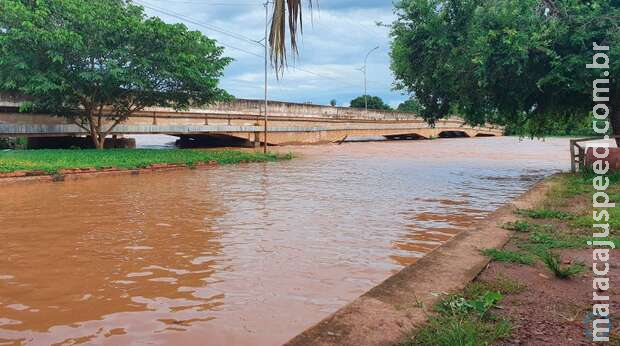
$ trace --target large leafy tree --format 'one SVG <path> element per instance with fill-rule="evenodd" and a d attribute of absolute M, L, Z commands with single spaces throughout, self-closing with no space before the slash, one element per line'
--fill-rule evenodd
<path fill-rule="evenodd" d="M 380 97 L 376 96 L 367 95 L 366 97 L 362 95 L 350 101 L 350 106 L 354 108 L 365 108 L 366 104 L 366 99 L 368 103 L 368 109 L 381 110 L 389 110 L 392 108 L 382 100 Z"/>
<path fill-rule="evenodd" d="M 587 69 L 586 64 L 592 63 L 593 43 L 610 46 L 610 95 L 609 105 L 615 135 L 620 133 L 620 33 L 619 28 L 620 2 L 616 0 L 400 0 L 395 3 L 397 18 L 392 28 L 392 66 L 399 89 L 414 94 L 422 106 L 422 115 L 431 123 L 452 113 L 459 113 L 471 124 L 500 123 L 527 130 L 529 135 L 544 135 L 546 130 L 556 123 L 579 122 L 588 117 L 593 105 L 592 96 L 593 80 L 604 77 L 601 70 Z"/>
<path fill-rule="evenodd" d="M 88 132 L 97 148 L 103 147 L 105 137 L 110 134 L 119 123 L 146 107 L 157 106 L 184 109 L 192 105 L 202 105 L 227 98 L 227 93 L 218 87 L 218 81 L 230 59 L 222 57 L 223 50 L 212 40 L 179 24 L 167 24 L 156 18 L 146 18 L 142 8 L 124 0 L 0 0 L 0 91 L 18 92 L 27 95 L 31 101 L 23 106 L 29 110 L 49 112 L 56 115 L 69 117 L 78 126 Z"/>

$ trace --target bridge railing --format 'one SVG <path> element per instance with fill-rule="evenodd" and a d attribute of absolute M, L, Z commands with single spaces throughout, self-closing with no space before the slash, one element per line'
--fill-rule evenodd
<path fill-rule="evenodd" d="M 274 101 L 269 101 L 268 107 L 269 115 L 272 119 L 277 118 L 323 119 L 346 120 L 393 121 L 403 121 L 425 123 L 423 119 L 414 113 L 380 110 L 369 110 L 354 108 L 294 103 Z M 191 108 L 185 111 L 177 112 L 170 108 L 153 107 L 147 108 L 136 114 L 135 117 L 153 117 L 153 124 L 156 124 L 157 117 L 182 117 L 192 118 L 201 117 L 205 118 L 205 125 L 208 124 L 209 117 L 223 117 L 229 119 L 240 116 L 244 117 L 261 118 L 264 113 L 264 101 L 244 99 L 238 99 L 230 102 L 224 102 L 201 108 Z M 2 93 L 0 97 L 0 108 L 6 108 L 17 109 L 22 102 L 27 100 L 23 95 Z M 457 117 L 451 117 L 438 121 L 438 125 L 463 125 L 463 120 Z M 501 127 L 486 125 L 485 129 L 502 131 Z"/>

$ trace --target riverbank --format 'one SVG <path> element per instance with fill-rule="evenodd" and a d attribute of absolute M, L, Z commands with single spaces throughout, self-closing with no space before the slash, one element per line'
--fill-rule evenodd
<path fill-rule="evenodd" d="M 490 344 L 505 345 L 580 344 L 588 343 L 584 332 L 592 302 L 592 275 L 588 270 L 592 264 L 592 253 L 586 242 L 591 239 L 591 180 L 584 177 L 571 175 L 557 175 L 540 183 L 525 194 L 489 216 L 475 228 L 464 232 L 368 292 L 350 304 L 290 341 L 288 345 L 316 344 L 321 345 L 378 345 L 387 344 L 414 345 L 467 345 Z M 618 236 L 620 210 L 620 206 L 610 210 L 611 236 L 618 247 L 620 241 Z M 610 190 L 614 201 L 620 196 L 620 176 L 615 176 Z M 612 305 L 611 311 L 620 311 L 616 288 L 610 292 Z M 612 283 L 620 280 L 617 264 L 612 264 Z M 613 345 L 620 344 L 616 327 L 614 340 Z M 619 320 L 616 313 L 612 320 Z"/>
<path fill-rule="evenodd" d="M 153 149 L 114 149 L 112 150 L 20 150 L 0 152 L 0 178 L 16 178 L 38 176 L 59 176 L 75 174 L 87 174 L 108 171 L 126 171 L 140 169 L 166 169 L 182 167 L 192 167 L 204 165 L 229 164 L 248 162 L 260 162 L 292 159 L 290 154 L 283 154 L 230 150 L 225 150 Z"/>
<path fill-rule="evenodd" d="M 470 344 L 529 345 L 553 344 L 558 345 L 590 344 L 587 325 L 594 319 L 590 316 L 592 309 L 592 251 L 586 242 L 592 239 L 592 196 L 594 192 L 590 178 L 573 175 L 559 175 L 548 180 L 549 190 L 542 201 L 533 208 L 515 210 L 518 220 L 502 225 L 511 232 L 510 241 L 503 247 L 486 247 L 482 252 L 491 258 L 492 262 L 481 274 L 462 291 L 445 296 L 428 312 L 432 314 L 427 324 L 410 332 L 402 345 L 428 345 L 431 339 L 434 345 Z M 616 246 L 620 246 L 620 205 L 610 209 L 610 235 Z M 610 301 L 613 321 L 617 321 L 619 315 L 618 290 L 611 286 Z M 620 189 L 619 176 L 614 176 L 610 188 L 612 202 L 618 200 Z M 617 263 L 611 261 L 610 280 L 617 283 L 620 279 Z M 611 345 L 620 345 L 617 324 L 611 338 Z M 618 256 L 612 252 L 611 258 Z"/>

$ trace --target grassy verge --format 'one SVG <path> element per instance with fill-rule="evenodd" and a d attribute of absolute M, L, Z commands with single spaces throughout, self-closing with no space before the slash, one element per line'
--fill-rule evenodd
<path fill-rule="evenodd" d="M 542 204 L 538 208 L 515 211 L 520 220 L 504 224 L 504 228 L 515 232 L 507 247 L 519 250 L 515 252 L 497 249 L 487 249 L 483 252 L 493 260 L 534 265 L 530 258 L 537 258 L 548 267 L 550 271 L 559 277 L 563 277 L 565 272 L 556 264 L 559 260 L 554 252 L 564 249 L 582 249 L 589 248 L 588 241 L 598 240 L 592 237 L 592 219 L 591 196 L 595 191 L 592 186 L 591 177 L 578 175 L 561 175 L 553 178 L 554 188 L 550 190 Z M 610 237 L 617 247 L 620 246 L 620 203 L 614 208 L 608 209 L 610 216 Z M 617 201 L 616 197 L 620 197 L 620 175 L 612 175 L 610 179 L 611 183 L 608 190 L 611 201 Z M 579 274 L 579 265 L 565 268 L 569 273 Z"/>
<path fill-rule="evenodd" d="M 483 274 L 462 291 L 448 296 L 436 306 L 427 324 L 411 332 L 403 342 L 404 345 L 491 345 L 510 337 L 523 338 L 528 336 L 514 325 L 538 323 L 528 320 L 528 314 L 515 316 L 511 328 L 511 315 L 496 306 L 502 299 L 516 305 L 524 296 L 539 294 L 530 292 L 530 288 L 505 277 L 497 279 L 493 282 L 481 282 L 482 278 L 497 274 L 501 276 L 510 271 L 511 275 L 518 273 L 522 274 L 521 278 L 538 277 L 538 273 L 546 273 L 543 277 L 570 285 L 580 285 L 583 281 L 573 279 L 587 274 L 584 263 L 578 258 L 570 257 L 591 247 L 586 243 L 592 239 L 592 195 L 595 191 L 592 185 L 592 177 L 566 174 L 551 178 L 552 187 L 541 204 L 532 209 L 516 211 L 517 220 L 502 226 L 512 232 L 511 239 L 503 249 L 485 249 L 481 252 L 495 262 L 494 270 Z M 610 238 L 620 248 L 620 174 L 610 176 L 611 183 L 607 191 L 611 200 L 617 203 L 616 207 L 608 209 L 610 216 Z M 566 321 L 559 319 L 553 322 L 560 326 Z"/>
<path fill-rule="evenodd" d="M 94 168 L 98 169 L 105 168 L 131 169 L 147 167 L 156 164 L 181 164 L 191 166 L 201 163 L 214 162 L 221 164 L 230 164 L 244 162 L 255 162 L 274 161 L 284 159 L 290 159 L 291 155 L 282 155 L 271 153 L 266 154 L 257 152 L 250 152 L 230 150 L 213 151 L 172 149 L 159 150 L 139 149 L 116 149 L 112 150 L 27 150 L 0 152 L 0 173 L 10 173 L 20 171 L 42 171 L 52 174 L 58 173 L 62 169 Z"/>

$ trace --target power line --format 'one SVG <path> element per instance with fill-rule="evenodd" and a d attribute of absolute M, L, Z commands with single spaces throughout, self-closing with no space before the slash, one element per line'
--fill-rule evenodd
<path fill-rule="evenodd" d="M 152 5 L 143 3 L 142 1 L 137 1 L 146 8 L 150 9 L 177 19 L 188 22 L 195 25 L 203 27 L 208 29 L 239 40 L 262 46 L 258 41 L 246 36 L 236 33 L 227 30 L 211 24 L 206 24 L 198 22 L 190 18 L 186 17 L 181 14 L 174 12 L 170 10 L 159 8 Z"/>
<path fill-rule="evenodd" d="M 241 6 L 260 5 L 260 3 L 258 2 L 236 2 L 238 3 L 230 2 L 221 2 L 199 1 L 186 1 L 166 0 L 151 0 L 151 1 L 171 3 L 180 4 L 197 4 L 211 6 Z"/>
<path fill-rule="evenodd" d="M 332 77 L 324 75 L 312 71 L 306 70 L 295 66 L 291 67 L 295 70 L 297 70 L 310 74 L 323 78 L 332 80 L 355 87 L 358 87 L 358 85 L 349 82 L 335 77 Z"/>
<path fill-rule="evenodd" d="M 150 4 L 146 4 L 142 1 L 136 1 L 145 7 L 168 16 L 217 32 L 237 39 L 261 46 L 263 45 L 249 37 L 236 33 L 227 30 L 213 25 L 201 23 L 196 21 L 181 14 L 168 10 L 156 7 Z M 357 85 L 339 78 L 328 76 L 315 72 L 298 67 L 292 66 L 293 69 L 323 78 L 331 80 L 354 87 L 359 87 Z M 264 56 L 247 50 L 243 48 L 238 47 L 225 43 L 218 39 L 218 43 L 225 47 L 233 49 L 258 58 L 264 58 Z"/>

